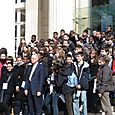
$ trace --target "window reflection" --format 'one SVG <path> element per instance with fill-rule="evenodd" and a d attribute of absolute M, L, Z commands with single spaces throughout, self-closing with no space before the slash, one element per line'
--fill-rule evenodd
<path fill-rule="evenodd" d="M 21 2 L 26 2 L 26 0 L 21 0 Z"/>
<path fill-rule="evenodd" d="M 17 0 L 15 0 L 15 3 L 17 3 Z"/>
<path fill-rule="evenodd" d="M 25 9 L 21 9 L 23 10 L 20 10 L 21 16 L 21 22 L 25 22 Z"/>
<path fill-rule="evenodd" d="M 20 30 L 20 36 L 23 37 L 25 36 L 25 24 L 23 25 L 21 25 Z"/>

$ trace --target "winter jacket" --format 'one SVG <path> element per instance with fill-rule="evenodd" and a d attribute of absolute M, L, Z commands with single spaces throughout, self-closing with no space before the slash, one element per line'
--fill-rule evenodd
<path fill-rule="evenodd" d="M 89 64 L 88 63 L 84 61 L 82 65 L 81 64 L 80 74 L 78 74 L 78 63 L 76 62 L 74 62 L 75 68 L 76 66 L 76 71 L 78 78 L 78 84 L 82 85 L 81 86 L 81 90 L 87 90 L 89 86 L 88 82 L 90 73 L 89 66 Z"/>
<path fill-rule="evenodd" d="M 99 69 L 97 76 L 98 77 L 97 82 L 97 90 L 98 92 L 104 94 L 102 93 L 106 92 L 110 90 L 110 87 L 108 90 L 108 85 L 110 84 L 112 75 L 112 72 L 110 68 L 107 64 L 103 64 L 105 65 L 102 65 Z"/>

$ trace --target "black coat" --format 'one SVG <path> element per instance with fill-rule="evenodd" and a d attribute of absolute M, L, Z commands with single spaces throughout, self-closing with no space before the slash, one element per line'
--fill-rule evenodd
<path fill-rule="evenodd" d="M 15 81 L 15 89 L 17 85 L 19 88 L 19 92 L 16 92 L 15 90 L 15 99 L 18 100 L 27 100 L 27 96 L 24 94 L 24 90 L 26 90 L 20 86 L 22 86 L 22 82 L 26 80 L 25 76 L 26 66 L 25 64 L 18 66 L 16 64 L 15 69 L 16 74 Z"/>
<path fill-rule="evenodd" d="M 3 83 L 6 83 L 10 75 L 11 77 L 8 83 L 8 87 L 5 91 L 5 95 L 8 94 L 9 95 L 13 95 L 14 91 L 14 85 L 15 75 L 16 75 L 14 70 L 14 68 L 11 72 L 7 71 L 8 70 L 4 68 L 3 72 L 2 73 L 2 78 L 0 82 L 0 90 L 2 90 Z"/>
<path fill-rule="evenodd" d="M 70 65 L 65 65 L 63 69 L 62 68 L 61 72 L 58 73 L 56 77 L 55 75 L 55 83 L 57 87 L 60 91 L 62 91 L 63 94 L 70 93 L 72 93 L 75 89 L 75 87 L 73 87 L 73 88 L 68 86 L 67 84 L 68 78 L 67 80 L 67 76 L 71 75 L 73 72 L 76 74 L 75 71 L 75 67 L 73 63 Z"/>

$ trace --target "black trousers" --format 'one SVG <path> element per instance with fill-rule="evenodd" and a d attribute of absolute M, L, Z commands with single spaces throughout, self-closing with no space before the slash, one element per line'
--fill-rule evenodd
<path fill-rule="evenodd" d="M 29 111 L 30 115 L 41 115 L 42 113 L 42 108 L 43 102 L 42 95 L 40 96 L 32 95 L 31 91 L 29 91 L 28 100 Z"/>
<path fill-rule="evenodd" d="M 3 106 L 4 112 L 6 115 L 10 115 L 10 110 L 9 103 L 11 99 L 11 95 L 6 94 L 4 97 L 3 102 Z"/>
<path fill-rule="evenodd" d="M 28 111 L 28 106 L 27 101 L 21 100 L 16 100 L 15 102 L 14 115 L 19 115 L 22 110 L 22 114 L 24 115 L 28 115 L 29 114 Z"/>

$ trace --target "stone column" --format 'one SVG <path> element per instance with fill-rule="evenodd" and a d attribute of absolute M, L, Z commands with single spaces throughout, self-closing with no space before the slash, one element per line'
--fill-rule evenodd
<path fill-rule="evenodd" d="M 54 31 L 57 31 L 58 32 L 62 29 L 64 29 L 67 33 L 71 30 L 73 29 L 73 18 L 74 4 L 74 0 L 49 0 L 49 37 L 51 38 Z"/>
<path fill-rule="evenodd" d="M 26 22 L 25 26 L 26 24 L 25 31 L 25 37 L 27 42 L 29 42 L 31 39 L 31 35 L 34 34 L 38 37 L 38 0 L 26 0 Z"/>

